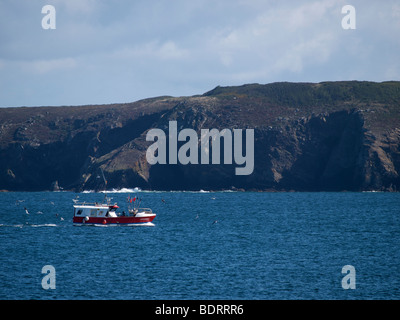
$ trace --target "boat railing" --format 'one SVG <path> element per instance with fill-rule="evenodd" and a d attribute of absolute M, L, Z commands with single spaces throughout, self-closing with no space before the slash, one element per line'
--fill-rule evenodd
<path fill-rule="evenodd" d="M 150 208 L 136 208 L 134 209 L 130 209 L 129 212 L 139 212 L 152 213 L 152 209 Z"/>
<path fill-rule="evenodd" d="M 74 200 L 74 205 L 83 206 L 97 206 L 108 207 L 113 205 L 111 204 L 107 204 L 95 202 L 75 202 Z"/>

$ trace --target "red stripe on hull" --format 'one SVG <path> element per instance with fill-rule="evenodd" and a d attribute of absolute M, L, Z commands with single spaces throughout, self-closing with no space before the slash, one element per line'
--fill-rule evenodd
<path fill-rule="evenodd" d="M 154 220 L 155 216 L 154 214 L 154 216 L 146 217 L 91 217 L 86 221 L 85 222 L 84 217 L 73 217 L 73 223 L 102 224 L 139 224 L 144 223 L 151 222 Z"/>

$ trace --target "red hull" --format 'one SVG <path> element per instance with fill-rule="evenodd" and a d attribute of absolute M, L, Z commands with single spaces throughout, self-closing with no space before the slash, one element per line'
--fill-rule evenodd
<path fill-rule="evenodd" d="M 80 224 L 105 224 L 103 225 L 112 224 L 141 224 L 151 222 L 154 220 L 155 216 L 154 214 L 154 216 L 146 217 L 90 217 L 86 222 L 84 217 L 78 217 L 74 216 L 73 219 L 73 223 Z"/>

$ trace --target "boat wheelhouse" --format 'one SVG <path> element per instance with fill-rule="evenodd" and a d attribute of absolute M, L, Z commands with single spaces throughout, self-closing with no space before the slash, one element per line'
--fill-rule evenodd
<path fill-rule="evenodd" d="M 115 203 L 111 205 L 111 198 L 107 198 L 107 194 L 105 191 L 104 204 L 94 203 L 78 203 L 79 195 L 74 201 L 74 209 L 73 224 L 78 225 L 153 225 L 152 222 L 156 215 L 150 208 L 128 207 L 128 212 L 117 213 L 116 210 L 120 207 Z M 101 168 L 101 173 L 103 178 L 106 191 L 107 185 L 107 181 L 105 178 L 103 170 Z M 128 202 L 129 205 L 136 200 L 136 195 L 135 198 L 130 199 Z"/>
<path fill-rule="evenodd" d="M 74 225 L 110 225 L 108 224 L 117 225 L 150 225 L 156 216 L 150 208 L 141 208 L 129 209 L 128 212 L 117 213 L 118 205 L 116 204 L 111 205 L 109 204 L 87 203 L 74 203 L 74 212 L 73 221 Z"/>

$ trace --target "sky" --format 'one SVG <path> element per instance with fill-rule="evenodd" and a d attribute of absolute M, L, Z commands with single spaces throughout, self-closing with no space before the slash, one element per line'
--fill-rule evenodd
<path fill-rule="evenodd" d="M 157 96 L 186 96 L 202 94 L 216 87 L 257 83 L 263 84 L 282 81 L 299 82 L 311 82 L 353 80 L 381 81 L 400 80 L 400 2 L 396 0 L 310 0 L 114 0 L 0 0 L 0 107 L 81 105 L 92 104 L 124 103 Z M 45 5 L 52 5 L 55 11 L 55 18 L 50 20 L 49 11 L 41 12 Z M 354 15 L 341 9 L 350 4 L 354 9 Z M 343 28 L 354 20 L 356 29 Z M 55 29 L 45 28 L 50 22 L 54 22 Z"/>

